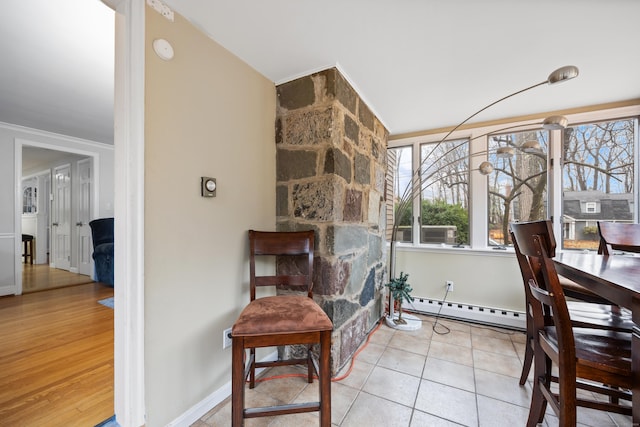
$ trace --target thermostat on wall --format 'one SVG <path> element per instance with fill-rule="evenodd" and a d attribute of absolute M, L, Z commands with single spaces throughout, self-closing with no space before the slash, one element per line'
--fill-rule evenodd
<path fill-rule="evenodd" d="M 217 186 L 215 178 L 207 177 L 201 177 L 201 197 L 216 197 L 216 190 Z"/>

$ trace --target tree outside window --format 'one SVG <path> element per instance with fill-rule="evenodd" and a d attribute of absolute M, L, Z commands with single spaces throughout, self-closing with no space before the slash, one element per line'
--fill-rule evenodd
<path fill-rule="evenodd" d="M 493 172 L 488 175 L 488 244 L 491 246 L 511 244 L 509 234 L 509 222 L 533 221 L 547 218 L 547 160 L 549 132 L 545 130 L 531 130 L 522 132 L 491 135 L 488 141 L 488 159 L 494 166 Z"/>
<path fill-rule="evenodd" d="M 598 245 L 596 221 L 633 222 L 636 201 L 634 195 L 634 150 L 637 118 L 610 121 L 582 124 L 566 128 L 564 132 L 562 149 L 563 167 L 563 216 L 563 247 L 568 248 L 597 250 Z"/>
<path fill-rule="evenodd" d="M 421 183 L 420 242 L 424 243 L 454 245 L 469 244 L 469 216 L 468 212 L 469 150 L 469 139 L 447 141 L 439 144 L 432 143 L 421 145 Z"/>

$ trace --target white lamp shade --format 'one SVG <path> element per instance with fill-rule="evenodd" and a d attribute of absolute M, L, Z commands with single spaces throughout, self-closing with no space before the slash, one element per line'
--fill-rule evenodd
<path fill-rule="evenodd" d="M 568 120 L 565 116 L 555 115 L 557 116 L 552 116 L 545 118 L 542 125 L 544 129 L 553 130 L 557 130 L 566 128 L 568 124 Z"/>
<path fill-rule="evenodd" d="M 552 84 L 561 82 L 572 79 L 578 76 L 579 72 L 578 68 L 575 66 L 569 65 L 571 66 L 565 66 L 557 69 L 552 72 L 548 77 L 547 83 Z"/>
<path fill-rule="evenodd" d="M 524 152 L 528 153 L 541 152 L 542 150 L 541 146 L 539 142 L 535 140 L 525 141 L 521 146 L 521 148 Z"/>
<path fill-rule="evenodd" d="M 494 167 L 491 163 L 487 161 L 483 161 L 479 166 L 479 172 L 483 175 L 488 175 L 493 172 L 494 168 Z"/>
<path fill-rule="evenodd" d="M 496 157 L 501 158 L 509 158 L 514 156 L 515 154 L 515 149 L 512 147 L 499 147 L 496 151 Z"/>

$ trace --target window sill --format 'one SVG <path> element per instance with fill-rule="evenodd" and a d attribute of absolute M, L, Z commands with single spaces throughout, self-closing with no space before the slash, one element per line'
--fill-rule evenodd
<path fill-rule="evenodd" d="M 513 256 L 514 252 L 513 248 L 495 249 L 493 247 L 473 248 L 468 246 L 462 247 L 455 247 L 451 245 L 420 245 L 408 243 L 397 243 L 396 250 L 406 252 L 444 253 L 454 255 L 467 255 L 490 256 L 496 256 L 500 257 L 505 256 Z"/>

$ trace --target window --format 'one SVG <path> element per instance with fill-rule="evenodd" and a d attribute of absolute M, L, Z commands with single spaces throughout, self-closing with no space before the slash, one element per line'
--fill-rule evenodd
<path fill-rule="evenodd" d="M 422 144 L 420 148 L 420 180 L 421 184 L 420 199 L 420 243 L 455 245 L 460 244 L 469 244 L 468 183 L 468 139 L 435 143 Z"/>
<path fill-rule="evenodd" d="M 391 239 L 392 233 L 395 237 L 395 241 L 400 242 L 412 242 L 412 214 L 413 210 L 412 201 L 412 188 L 410 185 L 413 170 L 412 159 L 412 146 L 404 146 L 406 147 L 389 148 L 387 155 L 387 162 L 388 166 L 387 179 L 387 193 L 386 197 L 387 201 L 387 238 Z"/>
<path fill-rule="evenodd" d="M 635 217 L 634 206 L 636 206 L 634 182 L 634 150 L 637 127 L 637 118 L 586 123 L 566 128 L 563 135 L 562 153 L 563 163 L 562 174 L 563 182 L 562 219 L 563 223 L 571 222 L 576 232 L 570 236 L 564 236 L 563 248 L 572 248 L 597 250 L 598 243 L 597 221 L 633 222 Z"/>
<path fill-rule="evenodd" d="M 488 246 L 505 245 L 510 244 L 509 231 L 509 222 L 532 221 L 547 218 L 547 156 L 549 144 L 549 132 L 545 130 L 531 130 L 523 132 L 494 135 L 490 136 L 488 145 L 489 151 L 488 159 L 494 167 L 493 172 L 488 175 Z"/>
<path fill-rule="evenodd" d="M 30 179 L 24 180 L 22 185 L 23 189 L 22 195 L 23 203 L 23 213 L 37 213 L 37 178 L 32 178 Z"/>
<path fill-rule="evenodd" d="M 445 132 L 389 140 L 387 187 L 387 236 L 390 241 L 393 219 L 398 217 L 395 241 L 433 249 L 441 246 L 477 249 L 503 249 L 510 245 L 508 227 L 511 222 L 552 219 L 559 248 L 597 249 L 597 220 L 638 222 L 637 166 L 640 104 L 595 111 L 577 112 L 566 117 L 570 126 L 564 129 L 542 129 L 542 119 L 497 123 L 455 130 L 450 136 Z M 494 166 L 488 175 L 483 175 L 485 161 Z M 407 201 L 400 216 L 397 211 L 401 200 Z M 439 143 L 446 136 L 448 141 Z"/>

